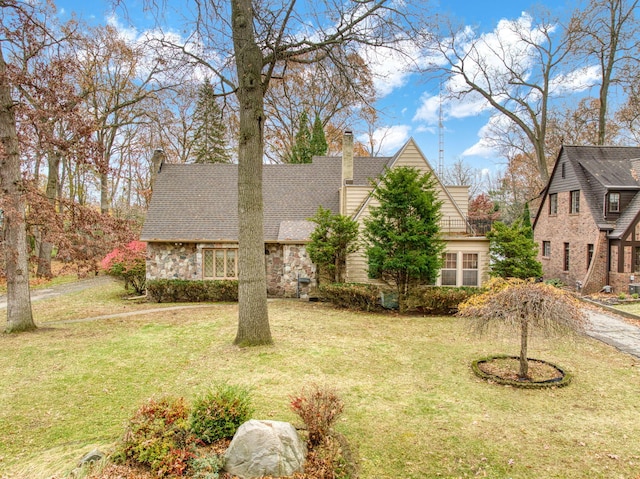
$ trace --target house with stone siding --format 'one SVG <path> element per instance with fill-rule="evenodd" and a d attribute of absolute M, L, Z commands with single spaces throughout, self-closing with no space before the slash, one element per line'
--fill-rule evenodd
<path fill-rule="evenodd" d="M 305 247 L 316 224 L 309 221 L 317 212 L 319 206 L 355 219 L 361 224 L 375 200 L 371 196 L 375 180 L 388 168 L 411 166 L 436 174 L 412 138 L 395 155 L 387 157 L 353 157 L 353 134 L 345 132 L 342 157 L 314 157 L 311 164 L 263 165 L 263 180 L 265 264 L 269 297 L 305 297 L 318 281 L 316 266 L 310 260 Z M 140 239 L 147 242 L 147 280 L 162 279 L 218 280 L 238 278 L 237 164 L 177 164 L 161 163 L 154 166 L 152 198 Z M 468 186 L 446 186 L 436 177 L 439 197 L 442 201 L 442 231 L 446 246 L 443 269 L 437 284 L 456 286 L 480 286 L 486 278 L 488 259 L 488 242 L 482 229 L 468 220 Z M 346 278 L 347 282 L 373 282 L 368 278 L 366 260 L 363 251 L 351 254 L 347 261 Z"/>
<path fill-rule="evenodd" d="M 629 286 L 640 282 L 640 170 L 640 147 L 598 146 L 563 146 L 544 192 L 533 226 L 535 240 L 539 246 L 538 260 L 542 262 L 544 279 L 557 279 L 588 294 L 604 289 L 619 292 L 629 292 Z"/>

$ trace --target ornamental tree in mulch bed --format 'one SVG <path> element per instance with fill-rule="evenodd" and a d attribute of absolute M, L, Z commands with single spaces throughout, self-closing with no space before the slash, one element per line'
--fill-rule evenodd
<path fill-rule="evenodd" d="M 487 292 L 471 298 L 460 305 L 458 315 L 471 318 L 478 333 L 487 332 L 492 326 L 496 325 L 520 331 L 520 347 L 518 379 L 521 384 L 531 380 L 529 372 L 529 359 L 527 355 L 529 335 L 532 330 L 547 336 L 564 335 L 568 332 L 582 332 L 584 327 L 585 317 L 577 299 L 565 291 L 550 285 L 527 280 L 503 279 L 495 279 L 490 284 Z"/>

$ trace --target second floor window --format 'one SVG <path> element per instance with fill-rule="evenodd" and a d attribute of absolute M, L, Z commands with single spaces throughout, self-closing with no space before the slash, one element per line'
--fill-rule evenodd
<path fill-rule="evenodd" d="M 552 215 L 556 215 L 557 213 L 558 200 L 557 193 L 551 193 L 553 194 L 549 194 L 549 214 Z"/>
<path fill-rule="evenodd" d="M 618 193 L 613 193 L 613 192 L 608 195 L 609 199 L 608 204 L 608 210 L 613 213 L 615 212 L 619 212 L 620 210 L 620 194 Z"/>
<path fill-rule="evenodd" d="M 580 190 L 575 190 L 570 192 L 570 213 L 575 214 L 579 213 L 580 211 Z"/>

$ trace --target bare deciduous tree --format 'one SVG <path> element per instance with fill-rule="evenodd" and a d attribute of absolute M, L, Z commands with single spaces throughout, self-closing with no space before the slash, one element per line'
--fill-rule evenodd
<path fill-rule="evenodd" d="M 445 61 L 445 66 L 437 66 L 453 79 L 447 85 L 449 97 L 483 103 L 506 118 L 522 132 L 528 143 L 528 149 L 534 153 L 536 169 L 543 183 L 547 182 L 549 175 L 545 146 L 549 106 L 552 95 L 559 95 L 562 90 L 564 76 L 575 49 L 576 35 L 574 24 L 565 25 L 545 11 L 537 10 L 535 18 L 532 13 L 524 15 L 516 21 L 502 21 L 499 30 L 489 35 L 478 35 L 471 29 L 464 27 L 456 27 L 451 23 L 441 23 L 446 29 L 434 27 L 439 36 L 434 41 L 431 37 L 431 49 Z"/>
<path fill-rule="evenodd" d="M 629 79 L 625 80 L 621 74 L 624 70 L 625 65 L 638 62 L 636 55 L 640 39 L 640 26 L 635 16 L 639 0 L 590 0 L 585 8 L 577 15 L 577 20 L 580 24 L 580 29 L 586 34 L 580 46 L 588 60 L 597 60 L 600 78 L 599 93 L 597 107 L 597 139 L 596 144 L 603 145 L 610 142 L 614 136 L 607 130 L 610 89 L 617 83 L 627 83 Z"/>

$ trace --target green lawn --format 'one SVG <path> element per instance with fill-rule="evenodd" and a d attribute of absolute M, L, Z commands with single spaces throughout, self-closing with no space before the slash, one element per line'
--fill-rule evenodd
<path fill-rule="evenodd" d="M 572 342 L 533 339 L 529 355 L 554 362 L 575 374 L 573 384 L 560 390 L 529 391 L 487 384 L 472 376 L 469 365 L 473 359 L 495 353 L 517 353 L 517 339 L 474 338 L 463 320 L 446 317 L 413 317 L 345 312 L 322 304 L 282 300 L 270 302 L 270 319 L 275 346 L 243 349 L 232 346 L 237 320 L 237 305 L 215 304 L 200 309 L 163 311 L 122 318 L 78 323 L 55 323 L 59 320 L 95 316 L 97 311 L 113 312 L 159 306 L 134 304 L 120 299 L 121 286 L 114 286 L 34 303 L 36 322 L 50 321 L 33 334 L 0 335 L 0 477 L 47 478 L 66 474 L 83 454 L 96 447 L 106 450 L 121 435 L 126 418 L 148 397 L 169 394 L 192 398 L 220 379 L 252 387 L 256 418 L 297 421 L 288 408 L 289 397 L 313 382 L 337 388 L 345 403 L 345 412 L 337 427 L 359 450 L 362 478 L 580 478 L 633 479 L 640 474 L 640 362 L 592 339 L 581 338 Z"/>

